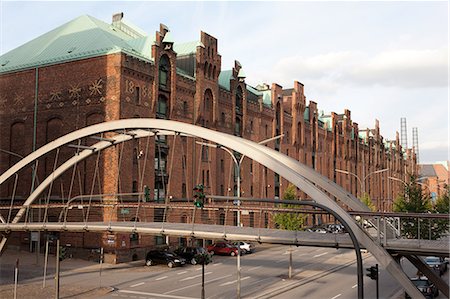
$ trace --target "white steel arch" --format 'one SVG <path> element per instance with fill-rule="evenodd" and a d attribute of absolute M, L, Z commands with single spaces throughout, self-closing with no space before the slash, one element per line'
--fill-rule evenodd
<path fill-rule="evenodd" d="M 245 139 L 189 124 L 169 120 L 155 119 L 125 119 L 93 125 L 68 134 L 42 147 L 24 158 L 0 176 L 0 184 L 15 173 L 39 157 L 63 145 L 83 137 L 105 132 L 127 129 L 159 130 L 177 132 L 198 137 L 224 145 L 249 157 L 279 174 L 295 185 L 317 202 L 326 206 L 335 211 L 349 224 L 350 228 L 355 234 L 359 242 L 369 250 L 379 262 L 407 291 L 414 298 L 423 298 L 422 294 L 411 282 L 400 267 L 385 249 L 374 241 L 359 225 L 355 223 L 354 219 L 333 200 L 329 198 L 326 194 L 314 185 L 315 184 L 328 191 L 349 206 L 355 206 L 354 198 L 341 188 L 341 192 L 336 184 L 330 191 L 330 183 L 322 177 L 315 174 L 313 170 L 304 166 L 299 162 L 289 158 L 274 150 Z M 32 199 L 26 201 L 23 207 L 13 221 L 17 223 Z M 98 150 L 102 150 L 108 146 L 101 143 Z M 50 174 L 52 180 L 56 178 L 54 174 Z M 346 197 L 341 196 L 346 193 Z"/>

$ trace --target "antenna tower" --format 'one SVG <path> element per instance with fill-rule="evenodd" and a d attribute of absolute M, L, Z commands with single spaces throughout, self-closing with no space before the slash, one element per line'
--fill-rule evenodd
<path fill-rule="evenodd" d="M 417 164 L 419 164 L 419 153 L 418 136 L 418 129 L 417 127 L 413 127 L 412 129 L 413 147 L 416 154 Z"/>
<path fill-rule="evenodd" d="M 407 137 L 407 131 L 406 118 L 404 117 L 402 117 L 400 121 L 401 121 L 401 145 L 404 151 L 405 150 L 408 148 Z"/>

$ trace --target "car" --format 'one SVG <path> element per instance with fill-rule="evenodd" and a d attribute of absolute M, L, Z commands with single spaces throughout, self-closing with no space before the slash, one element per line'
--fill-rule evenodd
<path fill-rule="evenodd" d="M 326 228 L 327 232 L 332 233 L 341 233 L 345 232 L 345 229 L 343 225 L 341 224 L 328 224 Z"/>
<path fill-rule="evenodd" d="M 238 250 L 237 246 L 234 245 L 226 242 L 215 242 L 217 243 L 211 245 L 207 247 L 208 252 L 212 255 L 216 254 L 220 255 L 224 255 L 237 256 L 238 254 Z"/>
<path fill-rule="evenodd" d="M 152 250 L 147 253 L 145 263 L 146 266 L 150 266 L 158 264 L 165 264 L 170 268 L 183 265 L 187 262 L 184 258 L 179 256 L 172 252 L 165 250 Z"/>
<path fill-rule="evenodd" d="M 413 283 L 425 297 L 426 298 L 433 299 L 437 296 L 439 295 L 439 291 L 436 286 L 432 283 L 425 277 L 419 277 L 417 278 L 412 278 L 411 280 Z M 405 294 L 405 298 L 410 299 L 408 298 L 412 298 L 406 293 Z"/>
<path fill-rule="evenodd" d="M 189 261 L 192 265 L 196 265 L 196 264 L 201 262 L 202 254 L 207 254 L 208 256 L 208 260 L 211 260 L 210 255 L 205 248 L 201 247 L 191 247 L 187 246 L 189 247 L 181 247 L 176 250 L 175 249 L 175 253 L 184 258 L 188 263 Z"/>
<path fill-rule="evenodd" d="M 442 258 L 433 256 L 429 256 L 425 258 L 425 263 L 433 270 L 441 276 L 446 272 L 447 268 L 447 261 L 446 261 Z"/>
<path fill-rule="evenodd" d="M 233 242 L 233 245 L 238 246 L 240 247 L 241 251 L 245 254 L 249 253 L 253 253 L 255 250 L 255 248 L 253 244 L 241 241 L 236 241 L 238 242 Z"/>

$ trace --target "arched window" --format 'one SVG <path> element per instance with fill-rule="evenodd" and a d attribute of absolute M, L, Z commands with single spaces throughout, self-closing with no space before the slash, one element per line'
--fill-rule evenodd
<path fill-rule="evenodd" d="M 213 95 L 211 90 L 209 89 L 208 88 L 205 92 L 204 97 L 204 104 L 203 111 L 204 115 L 205 123 L 212 123 L 213 119 Z"/>
<path fill-rule="evenodd" d="M 211 80 L 212 76 L 212 64 L 210 64 L 208 70 L 208 78 L 210 78 Z"/>
<path fill-rule="evenodd" d="M 208 71 L 208 62 L 205 62 L 204 69 L 204 76 L 207 77 Z"/>
<path fill-rule="evenodd" d="M 160 59 L 159 68 L 159 86 L 165 88 L 169 88 L 168 81 L 169 81 L 170 73 L 170 63 L 169 59 L 167 55 L 163 55 Z"/>
<path fill-rule="evenodd" d="M 213 74 L 212 79 L 215 79 L 216 77 L 216 66 L 214 66 L 213 69 Z"/>

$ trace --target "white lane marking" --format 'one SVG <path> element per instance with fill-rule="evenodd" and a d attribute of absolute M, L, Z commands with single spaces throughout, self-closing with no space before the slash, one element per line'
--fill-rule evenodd
<path fill-rule="evenodd" d="M 356 284 L 352 286 L 352 289 L 357 287 L 357 284 Z"/>
<path fill-rule="evenodd" d="M 200 275 L 196 275 L 182 279 L 179 281 L 184 281 L 194 279 L 202 276 L 202 274 L 198 274 Z M 212 273 L 212 272 L 206 272 L 205 275 L 213 274 Z"/>
<path fill-rule="evenodd" d="M 252 271 L 260 268 L 263 266 L 258 266 L 256 267 L 255 267 L 248 269 L 248 271 Z"/>
<path fill-rule="evenodd" d="M 343 294 L 339 294 L 335 296 L 330 299 L 335 299 L 341 296 Z"/>
<path fill-rule="evenodd" d="M 168 294 L 183 290 L 189 288 L 201 285 L 201 283 L 196 283 L 187 286 L 172 290 L 164 293 L 164 294 Z M 210 281 L 205 281 L 205 283 L 210 283 L 232 276 L 231 274 L 224 276 L 209 280 Z"/>
<path fill-rule="evenodd" d="M 176 299 L 196 299 L 198 298 L 180 296 L 170 295 L 169 295 L 154 293 L 140 292 L 136 291 L 124 290 L 120 290 L 117 292 L 125 293 L 141 295 L 145 295 L 149 296 L 160 297 Z"/>
<path fill-rule="evenodd" d="M 327 254 L 329 252 L 323 252 L 325 253 L 318 254 L 313 256 L 314 258 L 322 256 Z"/>
<path fill-rule="evenodd" d="M 167 276 L 162 276 L 164 277 L 160 277 L 154 280 L 157 280 L 155 281 L 161 280 L 169 277 Z"/>
<path fill-rule="evenodd" d="M 182 272 L 178 272 L 177 275 L 179 275 L 187 273 L 187 271 L 180 271 Z"/>
<path fill-rule="evenodd" d="M 214 263 L 213 266 L 223 265 L 222 264 L 222 263 Z"/>
<path fill-rule="evenodd" d="M 220 284 L 220 286 L 224 286 L 232 284 L 237 283 L 237 280 L 234 280 L 232 281 Z M 241 281 L 245 280 L 250 278 L 250 276 L 246 276 L 246 277 L 241 278 Z"/>
<path fill-rule="evenodd" d="M 202 269 L 202 267 L 198 267 L 200 268 L 196 268 L 195 271 L 203 270 Z"/>
<path fill-rule="evenodd" d="M 130 288 L 136 287 L 144 284 L 144 282 L 141 282 L 130 286 Z"/>

